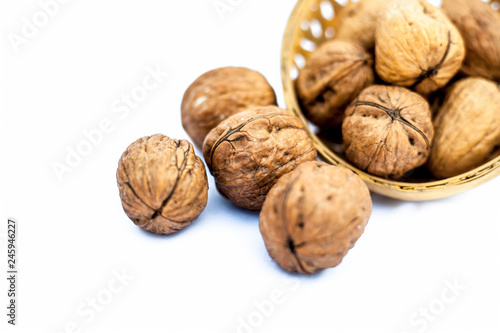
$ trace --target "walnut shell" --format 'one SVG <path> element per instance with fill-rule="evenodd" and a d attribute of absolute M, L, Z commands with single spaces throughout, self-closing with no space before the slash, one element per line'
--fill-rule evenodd
<path fill-rule="evenodd" d="M 332 166 L 322 162 L 305 162 L 294 171 L 283 176 L 270 191 L 260 214 L 260 229 L 268 252 L 275 262 L 282 268 L 288 271 L 306 274 L 312 274 L 326 268 L 337 266 L 362 234 L 371 214 L 372 205 L 369 190 L 360 177 L 348 170 L 340 167 Z"/>
<path fill-rule="evenodd" d="M 373 50 L 375 45 L 375 33 L 378 19 L 384 12 L 387 7 L 393 0 L 364 0 L 357 2 L 351 2 L 341 9 L 336 18 L 334 27 L 335 29 L 335 39 L 341 39 L 348 40 L 359 43 L 367 50 Z"/>
<path fill-rule="evenodd" d="M 500 80 L 500 14 L 492 8 L 490 4 L 477 0 L 443 0 L 442 9 L 456 26 L 464 38 L 466 50 L 466 57 L 462 66 L 462 72 L 467 75 L 476 76 L 480 76 L 495 80 Z"/>
<path fill-rule="evenodd" d="M 373 63 L 372 57 L 361 46 L 345 41 L 330 40 L 324 43 L 309 57 L 305 66 L 300 72 L 297 82 L 297 91 L 306 116 L 310 121 L 321 127 L 333 127 L 341 124 L 345 107 L 358 95 L 360 91 L 374 82 Z"/>
<path fill-rule="evenodd" d="M 446 178 L 455 176 L 473 169 L 486 162 L 493 154 L 500 142 L 500 92 L 497 84 L 489 80 L 480 78 L 466 78 L 456 83 L 451 89 L 446 98 L 445 102 L 439 111 L 434 121 L 436 133 L 428 164 L 429 169 L 436 178 Z"/>
<path fill-rule="evenodd" d="M 260 107 L 245 111 L 229 118 L 221 123 L 209 133 L 204 143 L 203 154 L 208 167 L 215 180 L 217 188 L 220 192 L 238 206 L 253 210 L 260 209 L 268 192 L 280 177 L 296 168 L 300 163 L 316 159 L 316 151 L 312 142 L 299 118 L 278 107 Z"/>
<path fill-rule="evenodd" d="M 360 169 L 377 176 L 393 178 L 400 178 L 406 173 L 424 164 L 428 158 L 434 133 L 430 108 L 428 102 L 419 95 L 405 88 L 375 85 L 364 90 L 354 102 L 348 107 L 342 128 L 344 149 L 347 159 Z"/>
<path fill-rule="evenodd" d="M 192 145 L 187 140 L 174 140 L 160 134 L 141 138 L 129 146 L 123 154 L 119 162 L 117 173 L 117 180 L 123 208 L 128 217 L 138 226 L 145 230 L 158 234 L 169 234 L 180 230 L 191 224 L 202 212 L 207 204 L 208 192 L 208 186 L 206 170 L 200 158 L 196 156 Z"/>
<path fill-rule="evenodd" d="M 424 0 L 395 0 L 388 8 L 378 23 L 376 33 L 376 70 L 381 79 L 395 85 L 410 87 L 423 95 L 427 95 L 446 85 L 459 70 L 465 55 L 464 43 L 457 29 L 441 11 Z"/>
<path fill-rule="evenodd" d="M 224 67 L 207 72 L 194 81 L 187 90 L 184 95 L 181 107 L 182 124 L 187 133 L 198 147 L 202 147 L 204 139 L 209 132 L 222 121 L 234 114 L 256 106 L 277 105 L 275 92 L 266 79 L 260 73 L 246 68 L 234 67 Z"/>

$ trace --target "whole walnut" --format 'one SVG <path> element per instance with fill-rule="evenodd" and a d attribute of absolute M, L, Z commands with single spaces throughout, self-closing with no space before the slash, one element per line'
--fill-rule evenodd
<path fill-rule="evenodd" d="M 234 115 L 221 123 L 209 133 L 204 143 L 203 154 L 208 167 L 215 180 L 218 191 L 240 207 L 254 210 L 260 209 L 268 192 L 280 177 L 296 168 L 299 164 L 316 159 L 316 151 L 313 144 L 299 118 L 278 107 L 259 107 Z"/>
<path fill-rule="evenodd" d="M 345 41 L 330 40 L 321 45 L 309 58 L 305 66 L 300 72 L 297 82 L 297 91 L 306 117 L 315 124 L 321 127 L 333 127 L 341 124 L 345 107 L 358 95 L 360 91 L 374 82 L 373 59 L 361 46 Z"/>
<path fill-rule="evenodd" d="M 490 4 L 483 1 L 475 0 L 443 0 L 442 9 L 456 26 L 464 38 L 466 50 L 466 57 L 462 66 L 462 72 L 471 76 L 480 76 L 495 80 L 500 80 L 500 14 L 492 8 Z"/>
<path fill-rule="evenodd" d="M 305 162 L 294 171 L 283 176 L 270 191 L 260 214 L 260 229 L 268 252 L 275 262 L 282 268 L 291 272 L 298 272 L 304 274 L 312 274 L 326 268 L 337 266 L 362 234 L 371 214 L 372 205 L 369 190 L 359 176 L 344 168 L 329 165 L 322 162 Z"/>
<path fill-rule="evenodd" d="M 396 0 L 389 6 L 378 22 L 376 33 L 376 70 L 381 79 L 395 85 L 410 87 L 423 95 L 427 95 L 446 85 L 459 70 L 465 55 L 464 42 L 457 29 L 441 11 L 424 0 Z"/>
<path fill-rule="evenodd" d="M 335 38 L 353 41 L 359 43 L 367 50 L 373 50 L 375 45 L 375 33 L 378 19 L 384 12 L 387 7 L 393 0 L 362 0 L 358 2 L 351 2 L 341 9 L 336 16 L 334 28 L 335 28 Z"/>
<path fill-rule="evenodd" d="M 347 159 L 360 169 L 376 176 L 394 178 L 400 178 L 406 173 L 424 164 L 428 158 L 434 133 L 430 108 L 428 102 L 418 94 L 402 87 L 397 87 L 374 85 L 364 90 L 352 104 L 348 107 L 342 129 L 344 149 Z"/>
<path fill-rule="evenodd" d="M 197 146 L 201 147 L 206 136 L 215 126 L 230 116 L 246 109 L 257 106 L 277 105 L 275 91 L 260 73 L 246 68 L 234 67 L 224 67 L 207 72 L 194 81 L 187 90 L 184 95 L 181 107 L 182 124 L 188 134 Z"/>
<path fill-rule="evenodd" d="M 428 168 L 436 178 L 445 178 L 452 177 L 471 170 L 486 162 L 493 154 L 500 144 L 500 93 L 498 84 L 484 78 L 466 78 L 453 85 L 435 119 L 434 124 L 436 132 L 428 163 Z"/>
<path fill-rule="evenodd" d="M 208 186 L 206 171 L 203 163 L 200 158 L 196 156 L 192 145 L 185 140 L 175 140 L 160 134 L 141 138 L 129 146 L 123 154 L 119 162 L 117 173 L 117 180 L 123 208 L 128 217 L 138 226 L 145 230 L 158 234 L 169 234 L 180 230 L 191 224 L 202 212 L 207 204 Z"/>

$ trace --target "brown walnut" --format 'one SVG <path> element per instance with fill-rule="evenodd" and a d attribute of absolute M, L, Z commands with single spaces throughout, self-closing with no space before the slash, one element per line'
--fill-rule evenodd
<path fill-rule="evenodd" d="M 428 158 L 434 133 L 430 108 L 428 102 L 419 95 L 405 88 L 375 85 L 364 90 L 359 96 L 346 110 L 346 116 L 342 127 L 344 148 L 347 159 L 359 168 L 371 174 L 382 177 L 399 178 L 408 172 L 424 164 Z"/>
<path fill-rule="evenodd" d="M 371 214 L 372 204 L 369 190 L 360 177 L 348 170 L 340 167 L 332 166 L 322 162 L 305 162 L 294 171 L 283 176 L 270 191 L 260 214 L 260 229 L 267 249 L 270 255 L 279 266 L 288 271 L 306 274 L 312 274 L 326 268 L 337 266 L 362 234 Z"/>
<path fill-rule="evenodd" d="M 345 41 L 330 40 L 324 43 L 309 57 L 305 66 L 300 72 L 297 82 L 297 91 L 306 117 L 315 124 L 321 127 L 333 127 L 341 124 L 345 107 L 358 95 L 360 91 L 374 82 L 373 59 L 361 46 Z"/>
<path fill-rule="evenodd" d="M 184 228 L 192 223 L 202 212 L 207 204 L 208 186 L 206 171 L 203 163 L 200 158 L 196 156 L 192 145 L 187 140 L 174 140 L 160 134 L 139 139 L 130 145 L 122 155 L 118 165 L 117 178 L 122 205 L 125 212 L 134 223 L 143 229 L 158 234 L 169 234 Z"/>
<path fill-rule="evenodd" d="M 423 95 L 427 95 L 446 85 L 459 70 L 465 55 L 464 42 L 457 29 L 441 11 L 424 0 L 397 0 L 390 4 L 378 22 L 376 33 L 376 70 L 379 76 L 385 81 L 395 85 L 410 87 Z"/>
<path fill-rule="evenodd" d="M 224 121 L 211 131 L 204 142 L 203 154 L 208 167 L 215 180 L 217 188 L 220 192 L 238 206 L 253 210 L 260 209 L 268 192 L 280 177 L 296 168 L 300 163 L 316 159 L 316 151 L 312 142 L 299 118 L 278 107 L 268 106 L 255 108 L 235 115 Z"/>
<path fill-rule="evenodd" d="M 481 78 L 466 78 L 453 85 L 437 115 L 434 121 L 436 133 L 428 164 L 429 169 L 433 175 L 439 178 L 446 178 L 455 176 L 478 167 L 492 157 L 500 144 L 500 92 L 497 84 L 489 80 Z"/>
<path fill-rule="evenodd" d="M 480 76 L 495 80 L 500 80 L 500 14 L 492 8 L 490 4 L 483 1 L 475 0 L 443 0 L 442 9 L 456 26 L 464 38 L 466 49 L 466 57 L 462 66 L 462 72 L 467 75 L 474 76 Z"/>
<path fill-rule="evenodd" d="M 277 105 L 275 91 L 260 73 L 246 68 L 234 67 L 224 67 L 207 72 L 194 81 L 187 90 L 184 95 L 181 107 L 182 123 L 185 130 L 198 147 L 202 147 L 204 139 L 211 129 L 230 116 L 246 109 L 257 106 Z"/>
<path fill-rule="evenodd" d="M 338 14 L 335 21 L 335 38 L 347 40 L 359 43 L 367 50 L 373 50 L 375 45 L 375 33 L 379 17 L 383 14 L 385 9 L 394 0 L 362 0 L 358 2 L 351 2 L 341 9 Z"/>

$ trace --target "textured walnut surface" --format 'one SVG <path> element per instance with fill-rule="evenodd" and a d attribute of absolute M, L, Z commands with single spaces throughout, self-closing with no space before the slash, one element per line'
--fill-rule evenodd
<path fill-rule="evenodd" d="M 386 8 L 393 0 L 362 0 L 358 2 L 351 2 L 348 4 L 341 10 L 336 18 L 335 31 L 335 38 L 354 41 L 362 45 L 367 50 L 373 50 L 375 45 L 375 33 L 378 19 L 383 13 Z"/>
<path fill-rule="evenodd" d="M 345 108 L 359 93 L 363 89 L 374 82 L 373 59 L 362 47 L 346 41 L 331 40 L 324 43 L 309 57 L 305 66 L 300 72 L 297 82 L 297 91 L 306 117 L 312 122 L 321 127 L 328 127 L 340 125 Z"/>
<path fill-rule="evenodd" d="M 305 274 L 313 274 L 325 268 L 337 266 L 362 234 L 371 214 L 372 204 L 368 188 L 358 176 L 346 169 L 329 165 L 322 162 L 305 162 L 294 171 L 283 176 L 271 190 L 268 195 L 260 215 L 260 228 L 267 249 L 271 257 L 285 270 Z"/>
<path fill-rule="evenodd" d="M 299 118 L 278 107 L 259 107 L 240 113 L 229 118 L 220 124 L 210 132 L 205 141 L 203 149 L 203 155 L 210 171 L 214 177 L 218 190 L 237 205 L 249 209 L 256 210 L 260 209 L 269 190 L 281 176 L 291 171 L 303 162 L 316 159 L 316 151 Z"/>
<path fill-rule="evenodd" d="M 237 67 L 224 67 L 207 72 L 194 81 L 185 93 L 181 106 L 182 122 L 184 128 L 197 146 L 201 147 L 206 136 L 216 125 L 230 116 L 246 109 L 257 106 L 261 106 L 276 105 L 276 97 L 273 89 L 261 74 L 250 69 Z"/>
<path fill-rule="evenodd" d="M 479 166 L 495 155 L 495 150 L 500 144 L 500 92 L 496 83 L 483 78 L 466 78 L 456 83 L 451 89 L 446 98 L 445 102 L 438 112 L 434 122 L 436 133 L 428 165 L 431 172 L 438 178 L 452 177 L 471 170 Z"/>
<path fill-rule="evenodd" d="M 458 31 L 441 10 L 422 0 L 397 0 L 390 4 L 378 23 L 376 33 L 376 70 L 378 74 L 384 81 L 397 85 L 410 87 L 422 94 L 426 95 L 446 85 L 449 81 L 459 70 L 465 55 L 464 42 Z"/>
<path fill-rule="evenodd" d="M 489 3 L 476 0 L 443 0 L 442 9 L 456 26 L 464 38 L 466 49 L 466 57 L 462 66 L 462 70 L 465 74 L 473 76 L 480 76 L 491 79 L 500 80 L 500 13 L 494 10 Z"/>
<path fill-rule="evenodd" d="M 206 171 L 203 163 L 200 158 L 196 156 L 192 145 L 185 140 L 174 140 L 162 135 L 158 134 L 148 137 L 144 137 L 131 144 L 123 154 L 119 162 L 117 173 L 117 180 L 123 207 L 125 212 L 134 223 L 145 230 L 158 234 L 167 234 L 175 232 L 187 226 L 199 216 L 206 206 L 208 194 L 208 185 Z"/>
<path fill-rule="evenodd" d="M 428 102 L 419 95 L 405 88 L 375 85 L 364 90 L 346 111 L 346 116 L 342 128 L 345 153 L 348 160 L 360 169 L 377 176 L 395 178 L 399 178 L 409 171 L 414 169 L 424 164 L 429 154 L 434 133 L 431 113 Z"/>

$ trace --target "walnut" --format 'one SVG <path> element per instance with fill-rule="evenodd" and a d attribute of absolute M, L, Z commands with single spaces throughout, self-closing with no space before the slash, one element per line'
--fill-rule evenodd
<path fill-rule="evenodd" d="M 466 57 L 462 66 L 462 72 L 468 75 L 475 76 L 480 76 L 496 80 L 500 80 L 500 14 L 492 8 L 490 4 L 483 1 L 473 0 L 443 0 L 442 9 L 456 26 L 464 38 L 466 50 Z"/>
<path fill-rule="evenodd" d="M 306 274 L 312 274 L 326 268 L 337 266 L 362 234 L 371 214 L 372 205 L 369 190 L 360 177 L 348 170 L 340 167 L 332 166 L 322 162 L 305 162 L 294 171 L 283 176 L 270 191 L 260 214 L 260 229 L 267 249 L 270 255 L 279 266 L 288 271 Z"/>
<path fill-rule="evenodd" d="M 344 41 L 331 40 L 324 43 L 310 56 L 305 66 L 300 72 L 297 82 L 297 91 L 306 117 L 312 122 L 321 127 L 333 127 L 341 124 L 345 107 L 358 95 L 360 91 L 374 82 L 373 63 L 372 57 L 360 46 Z"/>
<path fill-rule="evenodd" d="M 191 224 L 202 212 L 207 204 L 208 186 L 206 171 L 203 163 L 200 158 L 196 156 L 192 145 L 185 140 L 174 140 L 160 134 L 139 139 L 130 145 L 123 154 L 119 162 L 117 173 L 117 181 L 124 211 L 133 222 L 143 229 L 158 234 L 169 234 L 180 230 Z"/>
<path fill-rule="evenodd" d="M 397 0 L 392 3 L 378 22 L 376 33 L 376 70 L 381 79 L 395 85 L 410 87 L 423 95 L 427 95 L 446 85 L 449 81 L 460 69 L 465 53 L 464 43 L 458 31 L 444 14 L 437 8 L 431 5 L 424 0 Z"/>
<path fill-rule="evenodd" d="M 428 158 L 434 133 L 430 108 L 428 102 L 419 95 L 405 88 L 375 85 L 364 90 L 354 102 L 348 107 L 342 128 L 344 149 L 347 159 L 359 168 L 377 176 L 395 178 L 400 178 L 406 173 L 424 164 Z"/>
<path fill-rule="evenodd" d="M 335 38 L 353 41 L 359 43 L 367 50 L 373 50 L 375 45 L 375 32 L 378 19 L 384 12 L 387 7 L 393 0 L 363 0 L 358 2 L 351 2 L 339 11 L 335 21 Z"/>
<path fill-rule="evenodd" d="M 428 100 L 431 110 L 434 119 L 445 100 L 446 96 L 450 90 L 450 89 L 454 84 L 455 83 L 464 78 L 465 77 L 459 74 L 454 77 L 446 86 L 429 95 Z"/>
<path fill-rule="evenodd" d="M 439 178 L 446 178 L 455 176 L 473 169 L 486 162 L 493 154 L 500 142 L 500 113 L 498 109 L 500 102 L 500 92 L 497 84 L 489 80 L 480 78 L 466 78 L 456 83 L 451 89 L 446 98 L 445 102 L 439 111 L 434 121 L 436 133 L 428 164 L 429 169 L 433 175 Z"/>
<path fill-rule="evenodd" d="M 260 209 L 269 190 L 281 176 L 291 171 L 303 162 L 316 159 L 316 151 L 312 142 L 299 118 L 278 107 L 268 106 L 270 107 L 259 107 L 234 115 L 221 123 L 209 133 L 204 143 L 203 154 L 208 167 L 215 180 L 218 191 L 240 207 L 254 210 Z"/>
<path fill-rule="evenodd" d="M 194 81 L 184 94 L 181 107 L 182 123 L 185 130 L 197 146 L 201 147 L 206 136 L 212 129 L 225 119 L 234 114 L 252 107 L 273 105 L 277 105 L 275 92 L 264 77 L 259 73 L 246 68 L 232 67 L 224 67 L 207 72 Z"/>

